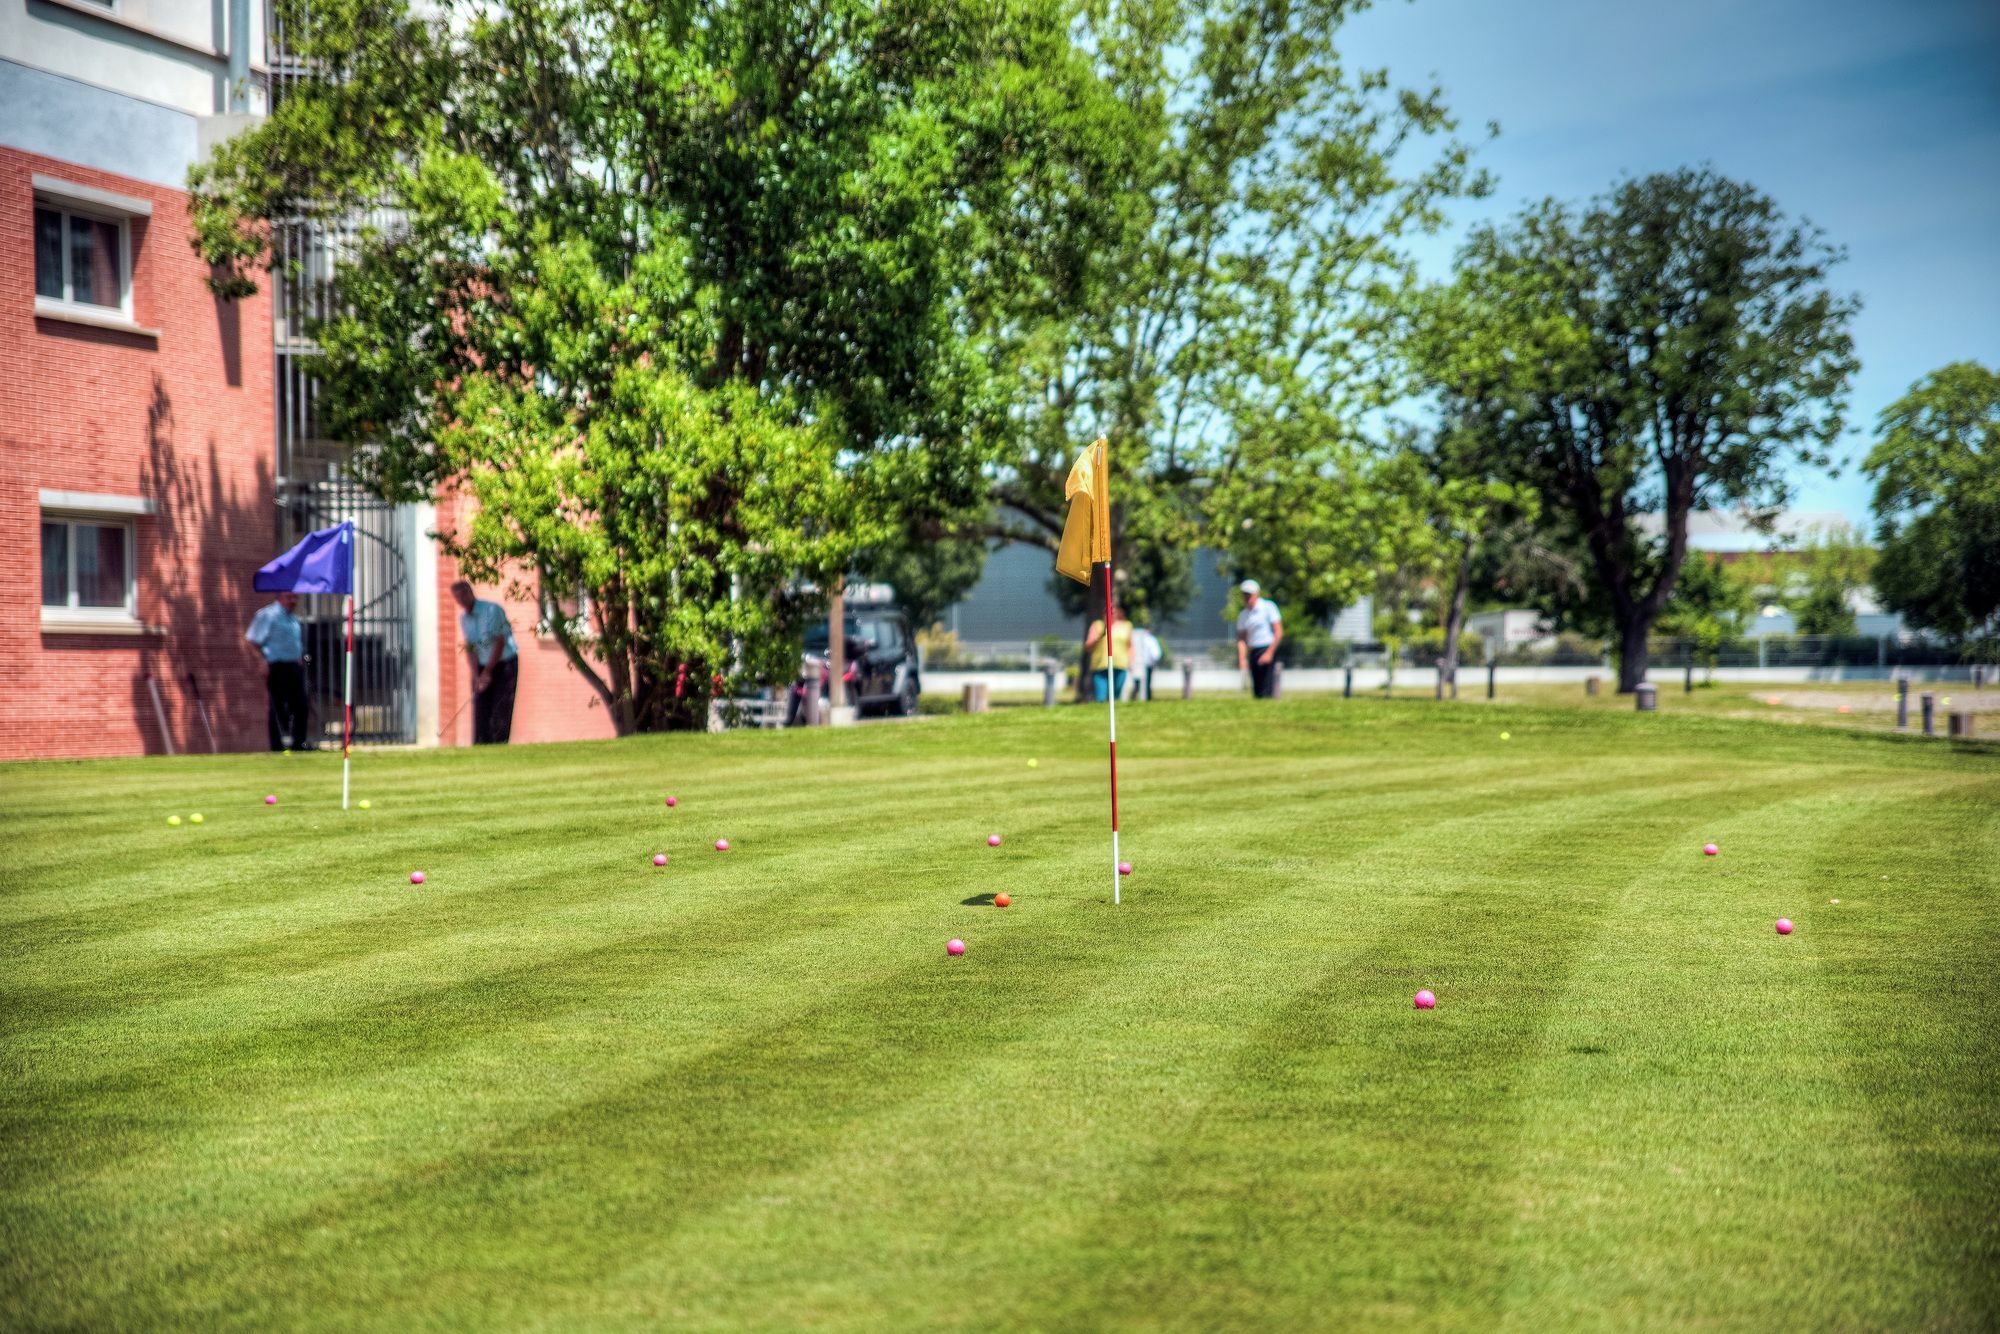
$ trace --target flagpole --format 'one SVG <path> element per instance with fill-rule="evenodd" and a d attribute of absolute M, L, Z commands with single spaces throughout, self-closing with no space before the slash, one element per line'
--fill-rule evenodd
<path fill-rule="evenodd" d="M 1104 621 L 1107 664 L 1109 710 L 1109 752 L 1114 905 L 1120 904 L 1119 847 L 1116 754 L 1116 707 L 1119 683 L 1116 673 L 1113 596 L 1112 591 L 1112 562 L 1107 560 L 1104 567 L 1106 604 Z"/>
<path fill-rule="evenodd" d="M 350 568 L 347 593 L 345 598 L 346 630 L 343 682 L 343 743 L 342 810 L 349 809 L 351 759 L 352 710 L 351 701 L 353 666 L 353 653 L 355 548 L 351 532 L 349 536 Z"/>

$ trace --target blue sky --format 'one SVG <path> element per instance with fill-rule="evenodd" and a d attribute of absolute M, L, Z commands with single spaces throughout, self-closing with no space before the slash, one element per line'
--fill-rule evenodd
<path fill-rule="evenodd" d="M 1394 0 L 1354 18 L 1342 34 L 1345 54 L 1356 65 L 1387 66 L 1400 85 L 1437 80 L 1467 131 L 1496 119 L 1502 134 L 1482 146 L 1479 160 L 1499 177 L 1496 196 L 1456 210 L 1458 223 L 1510 214 L 1524 202 L 1549 195 L 1576 200 L 1602 191 L 1621 176 L 1708 163 L 1769 193 L 1788 214 L 1813 221 L 1849 253 L 1832 280 L 1864 301 L 1854 329 L 1862 367 L 1852 393 L 1842 476 L 1798 472 L 1795 507 L 1867 518 L 1870 487 L 1859 470 L 1878 412 L 1926 372 L 1958 359 L 2000 365 L 2000 0 Z M 1420 250 L 1428 273 L 1443 276 L 1459 234 L 1457 230 Z"/>

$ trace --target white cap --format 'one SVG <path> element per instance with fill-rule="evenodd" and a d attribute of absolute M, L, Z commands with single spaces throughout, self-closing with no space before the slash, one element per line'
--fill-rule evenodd
<path fill-rule="evenodd" d="M 1244 579 L 1239 586 L 1239 590 L 1245 594 L 1261 594 L 1261 588 L 1255 579 Z"/>

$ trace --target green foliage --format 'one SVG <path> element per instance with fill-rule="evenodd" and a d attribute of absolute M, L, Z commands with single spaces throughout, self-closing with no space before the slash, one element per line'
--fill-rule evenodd
<path fill-rule="evenodd" d="M 804 6 L 698 0 L 475 0 L 431 6 L 317 0 L 283 6 L 297 54 L 324 75 L 288 92 L 259 129 L 230 143 L 194 174 L 197 243 L 232 293 L 252 282 L 274 219 L 383 206 L 338 270 L 316 360 L 322 433 L 363 443 L 356 468 L 381 494 L 402 499 L 459 492 L 509 512 L 483 513 L 447 543 L 473 570 L 586 588 L 595 611 L 594 634 L 559 638 L 625 727 L 698 724 L 717 676 L 726 690 L 780 675 L 801 611 L 787 581 L 826 581 L 853 557 L 985 504 L 982 470 L 1005 418 L 979 330 L 994 289 L 1034 282 L 1055 247 L 1039 181 L 1071 172 L 1055 108 L 1095 87 L 1057 5 L 956 0 L 917 7 L 834 0 Z"/>
<path fill-rule="evenodd" d="M 1903 613 L 1911 623 L 1961 641 L 2000 641 L 2000 479 L 2000 372 L 1962 361 L 1927 375 L 1881 415 L 1879 437 L 1864 466 L 1874 479 L 1880 555 L 1874 582 L 1885 605 Z"/>
<path fill-rule="evenodd" d="M 965 539 L 937 535 L 910 540 L 901 535 L 862 554 L 855 564 L 856 573 L 866 580 L 887 583 L 894 589 L 898 605 L 905 610 L 914 626 L 929 627 L 965 597 L 979 581 L 985 566 L 988 544 L 979 538 Z"/>
<path fill-rule="evenodd" d="M 1012 435 L 996 480 L 997 520 L 987 531 L 1053 548 L 1061 525 L 1063 481 L 1080 444 L 1101 433 L 1110 439 L 1115 560 L 1130 576 L 1123 598 L 1133 612 L 1172 616 L 1192 598 L 1192 552 L 1202 540 L 1224 553 L 1231 570 L 1257 575 L 1288 610 L 1319 611 L 1366 590 L 1380 522 L 1403 515 L 1351 510 L 1348 480 L 1367 465 L 1350 423 L 1392 396 L 1385 332 L 1412 276 L 1405 243 L 1438 224 L 1446 200 L 1484 190 L 1436 90 L 1393 90 L 1386 72 L 1346 66 L 1335 42 L 1352 0 L 1158 0 L 1153 3 L 1079 6 L 1076 32 L 1102 80 L 1102 96 L 1085 109 L 1091 171 L 1060 195 L 1077 242 L 1061 281 L 1023 287 L 1008 308 L 993 350 L 1014 385 Z M 1056 591 L 1074 611 L 1097 593 L 1058 580 Z"/>
<path fill-rule="evenodd" d="M 1799 586 L 1786 600 L 1800 634 L 1822 636 L 1852 636 L 1858 631 L 1857 619 L 1852 606 L 1853 595 L 1869 586 L 1875 563 L 1875 553 L 1855 531 L 1843 528 L 1813 534 L 1799 552 Z"/>
<path fill-rule="evenodd" d="M 1673 595 L 1656 624 L 1658 632 L 1693 640 L 1703 666 L 1713 668 L 1722 645 L 1739 638 L 1758 609 L 1753 588 L 1740 569 L 1705 553 L 1694 553 L 1684 562 Z"/>
<path fill-rule="evenodd" d="M 1549 200 L 1525 210 L 1510 226 L 1479 228 L 1461 253 L 1457 281 L 1428 299 L 1413 331 L 1412 350 L 1452 420 L 1469 421 L 1504 444 L 1512 477 L 1536 490 L 1559 540 L 1585 556 L 1590 608 L 1613 627 L 1619 647 L 1621 689 L 1632 690 L 1645 673 L 1647 635 L 1672 598 L 1687 550 L 1687 517 L 1694 509 L 1732 505 L 1774 510 L 1789 496 L 1786 468 L 1795 462 L 1824 467 L 1840 430 L 1847 386 L 1856 364 L 1847 327 L 1857 303 L 1826 289 L 1826 273 L 1841 257 L 1814 229 L 1787 221 L 1772 201 L 1752 188 L 1704 170 L 1633 179 L 1579 208 Z M 1646 514 L 1661 516 L 1657 534 L 1637 523 Z"/>

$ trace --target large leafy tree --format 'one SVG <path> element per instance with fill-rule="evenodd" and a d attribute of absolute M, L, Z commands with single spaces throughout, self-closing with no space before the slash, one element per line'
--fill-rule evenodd
<path fill-rule="evenodd" d="M 1647 671 L 1647 637 L 1672 597 L 1688 549 L 1687 518 L 1697 508 L 1735 505 L 1770 511 L 1787 500 L 1789 464 L 1825 465 L 1842 425 L 1847 387 L 1856 365 L 1848 325 L 1857 302 L 1828 289 L 1827 272 L 1841 257 L 1813 227 L 1787 220 L 1768 196 L 1703 169 L 1630 180 L 1579 208 L 1551 200 L 1529 208 L 1509 225 L 1479 228 L 1461 252 L 1457 281 L 1428 303 L 1415 344 L 1419 361 L 1451 417 L 1474 421 L 1506 443 L 1513 476 L 1538 491 L 1545 517 L 1586 552 L 1592 589 L 1614 631 L 1621 691 L 1635 689 Z"/>
<path fill-rule="evenodd" d="M 231 293 L 255 283 L 274 219 L 379 209 L 333 276 L 329 317 L 315 325 L 322 430 L 361 443 L 356 468 L 387 497 L 472 496 L 475 518 L 441 535 L 468 569 L 587 601 L 586 614 L 551 617 L 551 629 L 627 730 L 699 724 L 711 690 L 772 675 L 810 608 L 794 589 L 834 584 L 857 553 L 978 505 L 1001 411 L 980 320 L 1022 281 L 1060 288 L 1061 249 L 1090 228 L 1049 205 L 1045 181 L 1079 175 L 1095 78 L 1073 47 L 1062 7 L 1033 0 L 449 0 L 442 4 L 317 0 L 283 6 L 295 53 L 319 74 L 281 98 L 268 121 L 195 172 L 198 242 Z"/>
<path fill-rule="evenodd" d="M 1874 479 L 1880 553 L 1875 572 L 1876 588 L 1885 605 L 1903 613 L 1911 623 L 1959 640 L 2000 639 L 2000 371 L 1961 361 L 1929 374 L 1880 416 L 1879 439 L 1864 464 Z"/>
<path fill-rule="evenodd" d="M 1413 278 L 1405 242 L 1438 224 L 1446 200 L 1486 189 L 1436 90 L 1397 90 L 1384 70 L 1356 69 L 1343 60 L 1336 37 L 1360 0 L 1150 0 L 1081 6 L 1078 37 L 1113 96 L 1091 159 L 1104 173 L 1074 186 L 1110 203 L 1093 244 L 1069 254 L 1064 286 L 1042 285 L 1008 309 L 997 359 L 1014 380 L 1010 446 L 996 474 L 993 510 L 977 531 L 1054 549 L 1061 529 L 1064 479 L 1080 443 L 1102 433 L 1111 441 L 1114 559 L 1128 576 L 1122 598 L 1132 610 L 1170 617 L 1192 598 L 1192 551 L 1204 540 L 1226 553 L 1233 568 L 1257 574 L 1295 617 L 1311 608 L 1337 608 L 1370 585 L 1369 559 L 1396 540 L 1369 496 L 1348 486 L 1373 464 L 1353 422 L 1395 394 L 1386 331 Z M 1057 594 L 1078 611 L 1102 590 L 1056 581 Z"/>

